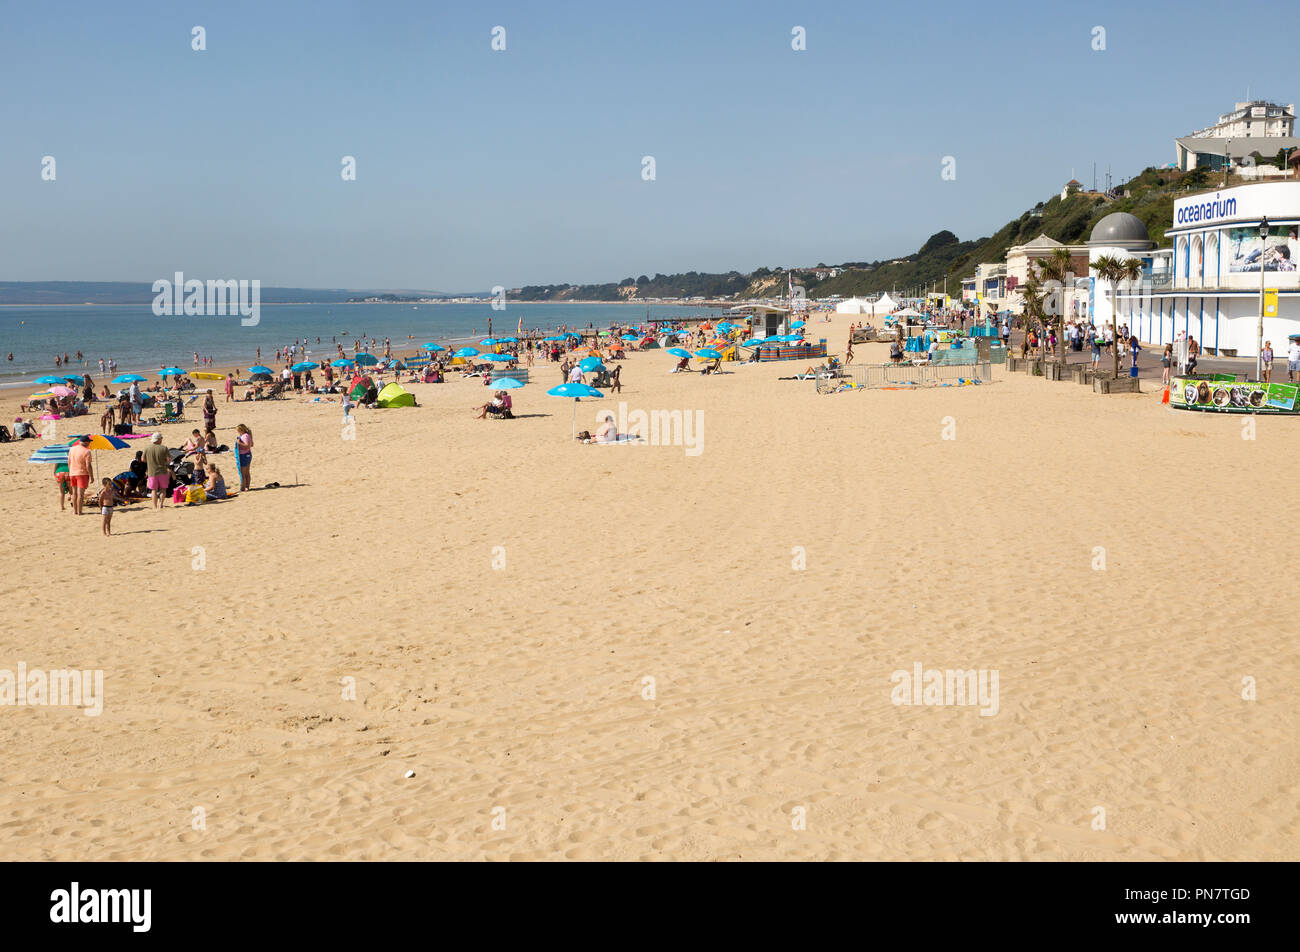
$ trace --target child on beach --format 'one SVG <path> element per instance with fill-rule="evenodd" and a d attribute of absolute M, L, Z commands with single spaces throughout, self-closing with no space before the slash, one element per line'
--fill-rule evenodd
<path fill-rule="evenodd" d="M 101 480 L 101 489 L 98 495 L 98 502 L 101 508 L 102 520 L 102 531 L 105 536 L 111 536 L 111 522 L 115 503 L 119 501 L 125 503 L 126 501 L 117 491 L 109 478 L 105 477 Z"/>

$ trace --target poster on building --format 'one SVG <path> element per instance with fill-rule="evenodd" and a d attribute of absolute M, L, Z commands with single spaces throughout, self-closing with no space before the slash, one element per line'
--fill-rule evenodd
<path fill-rule="evenodd" d="M 1262 269 L 1268 272 L 1297 272 L 1297 264 L 1300 260 L 1300 229 L 1293 224 L 1276 229 L 1266 241 L 1261 238 L 1257 227 L 1232 228 L 1225 233 L 1225 257 L 1228 271 L 1232 273 L 1258 272 Z"/>

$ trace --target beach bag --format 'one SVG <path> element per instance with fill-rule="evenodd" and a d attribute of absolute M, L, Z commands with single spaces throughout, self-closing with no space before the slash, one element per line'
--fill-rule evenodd
<path fill-rule="evenodd" d="M 173 491 L 173 503 L 176 505 L 184 504 L 186 501 L 186 487 L 182 485 L 183 486 L 177 486 Z"/>
<path fill-rule="evenodd" d="M 0 425 L 0 443 L 5 443 L 9 442 L 13 439 L 7 427 Z"/>
<path fill-rule="evenodd" d="M 206 501 L 206 492 L 204 487 L 200 485 L 194 485 L 187 488 L 185 500 L 187 504 L 201 503 Z"/>

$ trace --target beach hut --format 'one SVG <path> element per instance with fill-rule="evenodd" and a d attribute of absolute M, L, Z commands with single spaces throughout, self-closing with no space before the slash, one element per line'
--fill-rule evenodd
<path fill-rule="evenodd" d="M 415 406 L 414 396 L 396 383 L 390 383 L 379 392 L 377 404 L 380 408 Z"/>

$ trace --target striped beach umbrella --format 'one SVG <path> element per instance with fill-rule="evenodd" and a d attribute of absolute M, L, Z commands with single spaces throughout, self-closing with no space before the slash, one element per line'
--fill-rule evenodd
<path fill-rule="evenodd" d="M 69 446 L 65 444 L 46 444 L 34 452 L 28 460 L 29 463 L 48 463 L 52 464 L 67 463 Z"/>

